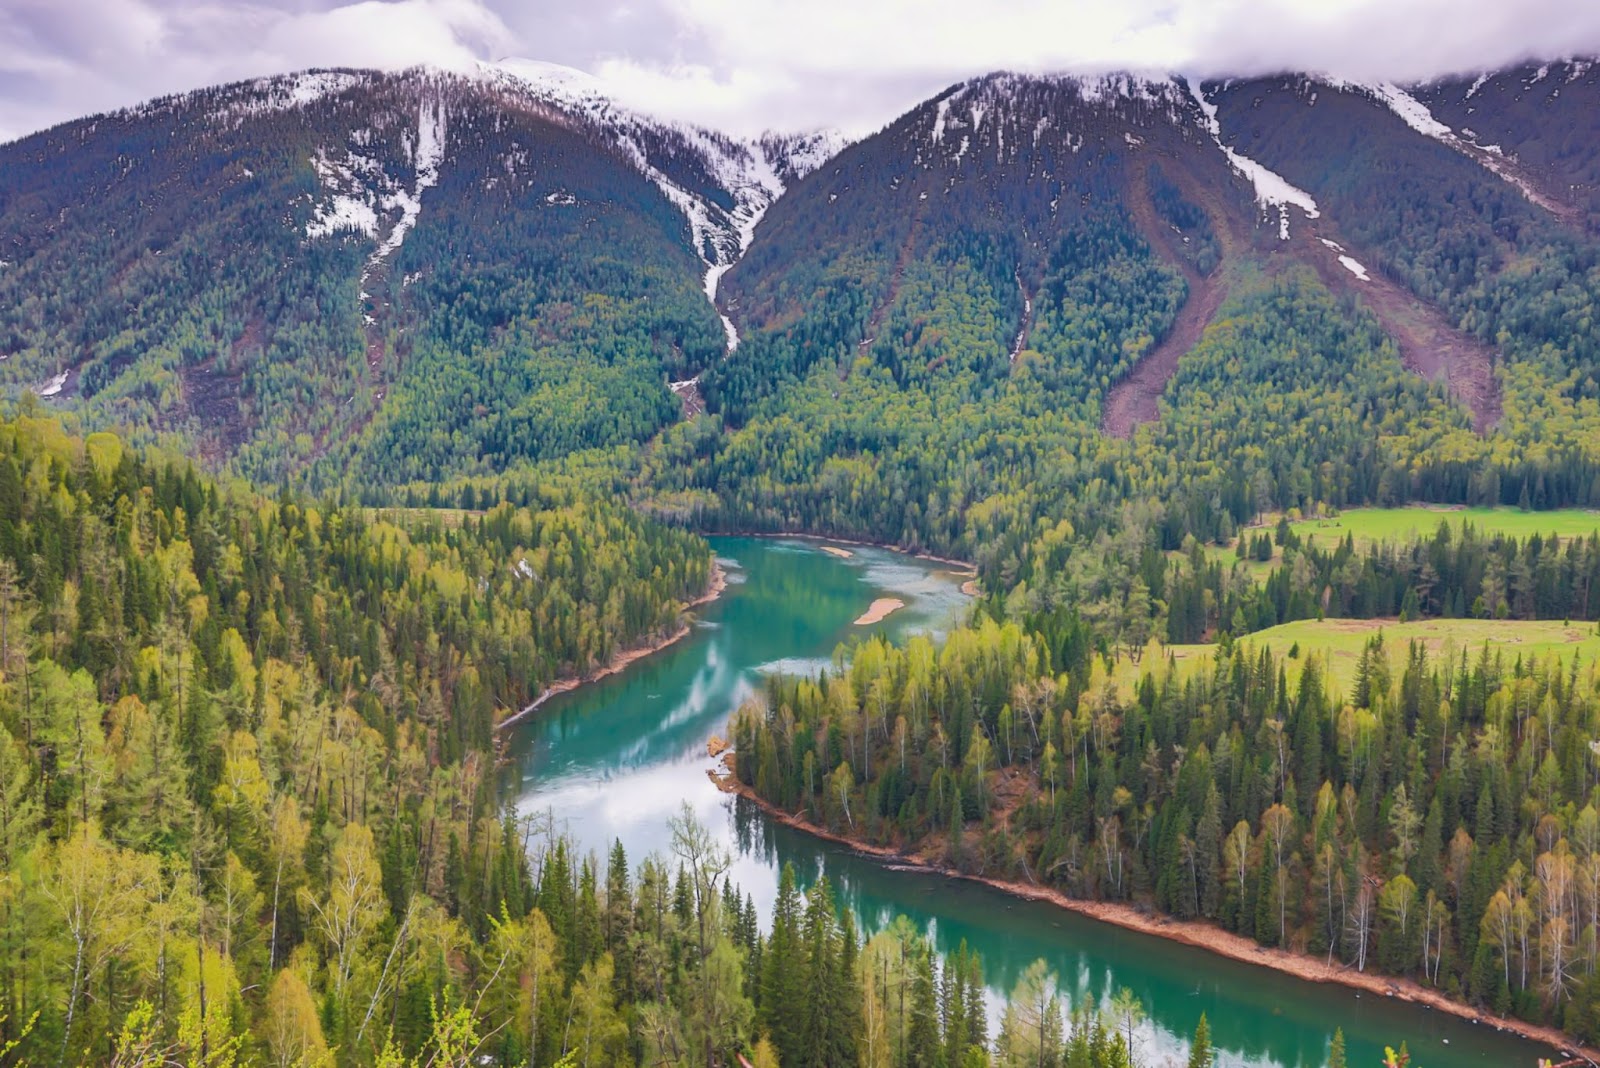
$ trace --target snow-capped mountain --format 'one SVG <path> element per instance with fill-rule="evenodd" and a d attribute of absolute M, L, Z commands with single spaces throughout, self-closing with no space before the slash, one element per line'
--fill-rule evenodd
<path fill-rule="evenodd" d="M 545 110 L 552 120 L 573 124 L 620 155 L 660 190 L 685 219 L 689 244 L 704 263 L 704 293 L 715 303 L 719 279 L 749 247 L 761 217 L 787 188 L 837 153 L 847 143 L 836 131 L 767 135 L 746 141 L 700 127 L 654 119 L 617 103 L 596 78 L 573 68 L 534 60 L 512 59 L 480 64 L 473 75 L 420 70 L 397 76 L 422 88 L 416 128 L 383 112 L 352 132 L 348 143 L 320 151 L 312 161 L 321 181 L 322 195 L 310 194 L 314 214 L 305 227 L 308 238 L 328 237 L 339 231 L 357 231 L 380 241 L 372 262 L 388 257 L 400 244 L 421 210 L 421 191 L 437 183 L 439 167 L 449 167 L 448 101 L 487 95 L 501 108 Z M 339 107 L 342 101 L 391 78 L 385 75 L 344 71 L 313 71 L 227 87 L 213 107 L 212 120 L 237 126 L 252 116 L 323 106 Z M 397 134 L 403 175 L 392 174 L 369 152 L 375 139 Z M 506 152 L 506 181 L 515 183 L 520 156 L 514 147 Z M 189 96 L 171 98 L 140 110 L 144 115 L 192 101 Z M 569 203 L 580 194 L 563 190 L 549 194 L 551 204 Z M 736 327 L 723 317 L 730 350 L 738 342 Z"/>
<path fill-rule="evenodd" d="M 741 138 L 629 109 L 582 71 L 511 59 L 465 71 L 311 71 L 200 90 L 68 124 L 0 147 L 0 387 L 80 408 L 88 419 L 179 435 L 209 456 L 267 476 L 382 455 L 384 471 L 420 479 L 647 438 L 702 402 L 735 422 L 759 399 L 830 361 L 846 376 L 857 358 L 879 362 L 901 387 L 960 366 L 987 383 L 1019 366 L 1074 312 L 1062 299 L 1089 254 L 1119 263 L 1140 247 L 1182 274 L 1189 299 L 1174 336 L 1196 337 L 1219 305 L 1231 261 L 1312 266 L 1328 287 L 1389 309 L 1419 299 L 1439 318 L 1432 341 L 1418 341 L 1406 314 L 1388 320 L 1419 360 L 1469 315 L 1448 305 L 1427 257 L 1436 243 L 1490 251 L 1476 264 L 1513 262 L 1524 235 L 1562 227 L 1586 240 L 1600 217 L 1600 92 L 1593 67 L 1576 60 L 1408 87 L 1318 74 L 1201 82 L 1167 73 L 1044 76 L 997 73 L 957 83 L 854 144 L 829 131 Z M 1128 370 L 1124 354 L 1110 353 L 1059 387 L 1091 399 Z M 975 285 L 962 324 L 936 322 L 948 291 Z M 1463 344 L 1487 382 L 1494 353 Z"/>
<path fill-rule="evenodd" d="M 790 183 L 821 162 L 818 156 L 841 142 L 831 134 L 776 135 L 745 141 L 698 127 L 652 119 L 619 105 L 595 78 L 573 68 L 531 60 L 508 60 L 479 66 L 479 77 L 509 98 L 548 103 L 606 138 L 679 209 L 688 223 L 691 243 L 705 264 L 704 291 L 714 304 L 720 279 L 748 249 L 760 219 Z M 738 332 L 726 315 L 723 320 L 730 350 L 738 344 Z"/>

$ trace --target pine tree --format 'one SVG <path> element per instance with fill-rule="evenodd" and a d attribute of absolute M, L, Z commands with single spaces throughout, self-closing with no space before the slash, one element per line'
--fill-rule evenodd
<path fill-rule="evenodd" d="M 1207 790 L 1202 814 L 1197 826 L 1195 846 L 1200 886 L 1200 914 L 1211 919 L 1219 916 L 1222 901 L 1223 885 L 1219 864 L 1220 849 L 1222 837 L 1221 826 L 1220 796 L 1215 781 L 1207 781 Z"/>
<path fill-rule="evenodd" d="M 1341 1028 L 1336 1028 L 1330 1046 L 1328 1055 L 1327 1068 L 1347 1068 L 1344 1036 Z"/>
<path fill-rule="evenodd" d="M 912 1068 L 939 1068 L 946 1063 L 940 1037 L 933 954 L 925 944 L 920 944 L 915 951 L 912 963 L 910 1018 L 906 1041 L 906 1064 Z"/>
<path fill-rule="evenodd" d="M 1186 1068 L 1211 1068 L 1215 1054 L 1211 1041 L 1209 1025 L 1206 1015 L 1203 1011 L 1194 1033 Z"/>
<path fill-rule="evenodd" d="M 771 1037 L 781 1062 L 786 1065 L 799 1065 L 802 1051 L 800 1022 L 796 1007 L 801 1003 L 805 980 L 804 948 L 801 939 L 801 901 L 792 864 L 786 862 L 781 872 L 771 931 L 763 955 L 759 1003 L 759 1028 Z"/>
<path fill-rule="evenodd" d="M 586 858 L 581 866 L 574 927 L 573 956 L 577 958 L 580 966 L 594 963 L 605 950 L 602 919 L 593 864 Z"/>
<path fill-rule="evenodd" d="M 633 929 L 633 899 L 630 874 L 626 853 L 621 840 L 616 839 L 609 855 L 606 874 L 606 896 L 604 916 L 604 937 L 606 948 L 616 957 L 624 950 Z"/>

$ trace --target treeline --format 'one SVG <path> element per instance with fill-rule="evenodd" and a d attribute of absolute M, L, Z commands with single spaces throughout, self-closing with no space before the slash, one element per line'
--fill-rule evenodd
<path fill-rule="evenodd" d="M 1141 575 L 1149 602 L 1166 604 L 1165 626 L 1141 626 L 1138 612 L 1124 613 L 1118 632 L 1127 644 L 1136 648 L 1162 630 L 1170 644 L 1197 643 L 1223 631 L 1235 636 L 1296 620 L 1315 618 L 1485 618 L 1594 620 L 1600 613 L 1600 535 L 1562 540 L 1553 535 L 1534 535 L 1521 540 L 1500 534 L 1485 535 L 1470 523 L 1455 528 L 1443 518 L 1433 536 L 1406 544 L 1374 544 L 1358 550 L 1350 537 L 1326 547 L 1302 540 L 1283 519 L 1273 531 L 1244 531 L 1237 540 L 1234 559 L 1213 559 L 1195 542 L 1187 555 L 1165 568 L 1151 560 Z M 1271 560 L 1278 549 L 1282 560 L 1258 585 L 1237 561 Z"/>
<path fill-rule="evenodd" d="M 941 649 L 920 638 L 899 649 L 871 640 L 858 647 L 848 667 L 818 680 L 776 679 L 733 722 L 738 777 L 769 802 L 863 841 L 916 848 L 964 871 L 1050 886 L 1076 897 L 1147 904 L 1179 917 L 1205 919 L 1262 942 L 1410 977 L 1477 1005 L 1560 1026 L 1585 1041 L 1600 1033 L 1600 819 L 1594 738 L 1600 729 L 1600 673 L 1594 668 L 1463 654 L 1458 662 L 1433 663 L 1419 646 L 1392 652 L 1373 640 L 1348 700 L 1330 694 L 1319 663 L 1307 660 L 1291 683 L 1287 662 L 1225 644 L 1213 670 L 1182 678 L 1168 663 L 1149 663 L 1131 698 L 1120 696 L 1095 657 L 1062 675 L 1052 672 L 1052 636 L 990 622 L 953 633 Z"/>
<path fill-rule="evenodd" d="M 495 815 L 490 743 L 493 724 L 565 672 L 581 671 L 677 622 L 682 603 L 706 588 L 711 557 L 702 539 L 650 523 L 617 504 L 554 495 L 533 509 L 503 505 L 483 515 L 378 515 L 336 502 L 264 497 L 203 478 L 188 461 L 136 454 L 111 435 L 70 438 L 54 422 L 17 417 L 0 425 L 0 1046 L 15 1042 L 8 1064 L 163 1063 L 320 1063 L 287 1036 L 319 1026 L 344 1065 L 373 1063 L 401 1001 L 453 1019 L 437 969 L 450 967 L 529 878 L 520 835 Z M 431 1037 L 398 1029 L 395 1050 L 409 1056 Z"/>

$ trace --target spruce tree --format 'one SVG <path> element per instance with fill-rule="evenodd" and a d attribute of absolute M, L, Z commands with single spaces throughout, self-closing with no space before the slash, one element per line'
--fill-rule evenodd
<path fill-rule="evenodd" d="M 798 1008 L 802 1000 L 805 965 L 801 940 L 801 905 L 793 865 L 786 862 L 781 873 L 771 932 L 763 954 L 758 1016 L 759 1028 L 770 1036 L 782 1064 L 789 1065 L 801 1063 L 801 1036 Z"/>
<path fill-rule="evenodd" d="M 911 1068 L 938 1068 L 945 1063 L 939 1032 L 939 1017 L 933 956 L 930 948 L 919 940 L 912 962 L 910 1018 L 906 1043 L 906 1064 Z"/>
<path fill-rule="evenodd" d="M 1209 1025 L 1206 1015 L 1202 1012 L 1195 1031 L 1187 1063 L 1187 1068 L 1211 1068 L 1215 1057 L 1215 1052 L 1211 1041 Z"/>
<path fill-rule="evenodd" d="M 1327 1068 L 1347 1068 L 1345 1046 L 1345 1040 L 1341 1029 L 1336 1028 L 1329 1049 Z"/>

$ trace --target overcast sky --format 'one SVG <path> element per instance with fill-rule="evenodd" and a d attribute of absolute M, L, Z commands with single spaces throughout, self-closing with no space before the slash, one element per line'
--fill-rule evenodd
<path fill-rule="evenodd" d="M 953 80 L 995 69 L 1033 71 L 1172 70 L 1201 75 L 1250 74 L 1295 68 L 1401 81 L 1493 67 L 1528 58 L 1600 53 L 1600 4 L 1592 0 L 862 0 L 34 0 L 0 0 L 0 141 L 71 118 L 198 86 L 316 66 L 469 66 L 479 60 L 522 57 L 565 63 L 597 75 L 633 105 L 737 132 L 835 125 L 854 133 L 869 131 Z"/>

